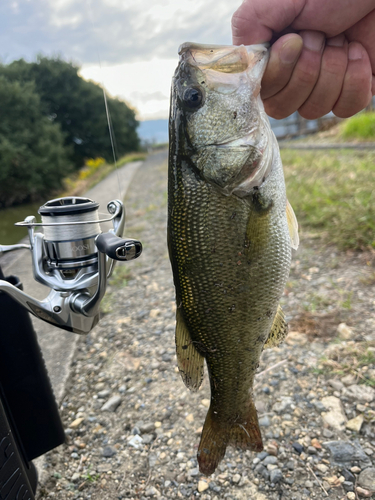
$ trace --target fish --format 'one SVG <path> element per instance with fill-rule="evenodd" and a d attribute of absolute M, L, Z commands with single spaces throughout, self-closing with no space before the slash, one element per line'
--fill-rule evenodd
<path fill-rule="evenodd" d="M 228 445 L 260 452 L 263 446 L 252 389 L 262 349 L 279 345 L 288 333 L 285 318 L 279 303 L 289 274 L 292 249 L 298 247 L 298 224 L 292 208 L 287 200 L 282 164 L 277 141 L 272 131 L 260 97 L 261 80 L 267 64 L 269 51 L 265 45 L 241 46 L 202 45 L 188 42 L 179 47 L 179 62 L 172 80 L 169 128 L 168 205 L 168 246 L 176 294 L 176 349 L 178 368 L 186 387 L 196 392 L 202 383 L 205 359 L 210 381 L 211 399 L 202 432 L 197 455 L 200 471 L 211 476 L 224 456 Z"/>

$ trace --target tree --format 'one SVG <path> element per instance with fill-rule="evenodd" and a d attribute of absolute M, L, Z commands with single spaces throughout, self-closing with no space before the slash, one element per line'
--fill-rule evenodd
<path fill-rule="evenodd" d="M 48 195 L 54 190 L 61 188 L 61 181 L 71 170 L 72 166 L 68 159 L 69 150 L 64 145 L 64 137 L 58 124 L 53 122 L 43 114 L 39 96 L 36 92 L 34 82 L 23 83 L 15 81 L 11 81 L 0 74 L 0 206 L 9 206 L 15 203 L 38 200 Z"/>
<path fill-rule="evenodd" d="M 2 66 L 2 70 L 11 80 L 34 81 L 36 90 L 40 96 L 43 107 L 43 111 L 51 120 L 60 124 L 62 130 L 65 134 L 65 144 L 73 147 L 72 159 L 78 169 L 87 157 L 103 156 L 107 161 L 113 160 L 106 115 L 102 88 L 95 83 L 86 81 L 78 75 L 79 67 L 58 58 L 52 59 L 40 56 L 35 63 L 28 63 L 23 60 L 16 61 L 7 66 Z M 120 156 L 139 148 L 139 139 L 136 132 L 137 124 L 134 111 L 118 99 L 108 98 L 108 106 L 116 139 L 117 153 Z"/>

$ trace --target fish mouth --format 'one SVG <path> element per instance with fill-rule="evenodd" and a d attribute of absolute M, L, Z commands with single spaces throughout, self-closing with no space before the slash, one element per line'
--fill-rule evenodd
<path fill-rule="evenodd" d="M 262 59 L 267 57 L 268 52 L 267 50 L 268 44 L 262 44 L 249 46 L 239 45 L 241 46 L 221 45 L 210 45 L 187 42 L 181 45 L 178 52 L 180 57 L 191 65 L 196 66 L 202 70 L 211 70 L 223 73 L 241 73 L 252 68 Z"/>

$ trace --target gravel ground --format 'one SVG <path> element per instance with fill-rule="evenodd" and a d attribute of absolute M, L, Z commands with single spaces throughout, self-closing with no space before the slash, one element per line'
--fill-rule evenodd
<path fill-rule="evenodd" d="M 374 254 L 340 253 L 333 248 L 321 248 L 315 235 L 302 234 L 302 244 L 294 259 L 290 277 L 282 302 L 291 327 L 288 337 L 282 347 L 263 352 L 254 393 L 266 449 L 260 454 L 229 449 L 214 475 L 206 479 L 197 469 L 196 453 L 210 396 L 207 376 L 199 393 L 190 393 L 182 383 L 176 367 L 174 340 L 174 290 L 166 243 L 167 172 L 165 151 L 152 156 L 141 166 L 132 182 L 126 201 L 128 220 L 125 236 L 140 238 L 144 245 L 143 255 L 138 261 L 118 266 L 103 305 L 104 312 L 101 322 L 89 335 L 80 337 L 61 411 L 68 442 L 45 456 L 46 479 L 39 489 L 38 498 L 69 499 L 170 499 L 179 498 L 272 500 L 281 499 L 305 500 L 315 498 L 346 499 L 375 498 L 375 450 L 375 390 L 371 385 L 375 380 L 375 287 Z"/>

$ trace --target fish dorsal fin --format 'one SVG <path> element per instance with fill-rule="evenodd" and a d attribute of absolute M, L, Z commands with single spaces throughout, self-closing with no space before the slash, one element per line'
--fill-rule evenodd
<path fill-rule="evenodd" d="M 287 220 L 291 242 L 291 247 L 296 250 L 298 249 L 299 243 L 298 226 L 298 222 L 292 207 L 288 200 L 287 199 L 286 212 Z"/>
<path fill-rule="evenodd" d="M 264 349 L 278 346 L 286 337 L 288 332 L 288 327 L 286 322 L 284 313 L 280 305 L 279 305 L 268 337 L 264 346 Z"/>
<path fill-rule="evenodd" d="M 188 388 L 193 391 L 197 391 L 202 383 L 204 371 L 204 358 L 196 349 L 192 341 L 180 309 L 177 309 L 176 318 L 176 350 L 178 366 L 183 381 Z"/>

